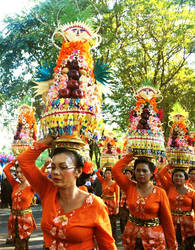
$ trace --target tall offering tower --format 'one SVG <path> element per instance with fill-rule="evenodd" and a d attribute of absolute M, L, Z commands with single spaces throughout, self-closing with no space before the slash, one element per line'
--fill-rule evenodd
<path fill-rule="evenodd" d="M 18 155 L 24 151 L 31 145 L 32 145 L 35 140 L 36 140 L 37 128 L 35 116 L 33 107 L 32 107 L 28 105 L 24 104 L 19 107 L 19 111 L 17 127 L 12 145 L 12 150 L 15 156 L 16 155 L 17 156 Z"/>
<path fill-rule="evenodd" d="M 162 97 L 159 92 L 153 85 L 149 80 L 146 80 L 137 90 L 134 96 L 136 99 L 136 107 L 131 111 L 130 116 L 130 120 L 129 131 L 128 131 L 126 147 L 128 152 L 131 152 L 138 156 L 141 156 L 157 158 L 161 156 L 165 156 L 164 137 L 161 120 L 162 116 L 162 112 L 157 108 L 157 98 Z"/>
<path fill-rule="evenodd" d="M 54 68 L 47 65 L 45 66 L 41 66 L 38 70 L 36 81 L 36 85 L 37 94 L 42 94 L 45 105 L 41 120 L 41 128 L 44 135 L 49 134 L 53 136 L 59 136 L 59 139 L 55 141 L 58 146 L 65 143 L 81 149 L 85 153 L 89 150 L 88 145 L 89 140 L 96 138 L 101 128 L 102 121 L 101 114 L 101 103 L 102 97 L 99 89 L 100 85 L 98 81 L 98 75 L 102 73 L 93 67 L 93 60 L 89 50 L 93 47 L 99 45 L 101 41 L 101 37 L 86 24 L 82 22 L 76 22 L 74 23 L 69 23 L 63 26 L 59 26 L 55 31 L 52 38 L 54 45 L 60 49 L 60 50 L 57 62 Z M 61 48 L 55 43 L 54 38 L 56 37 L 61 37 L 63 39 Z"/>
<path fill-rule="evenodd" d="M 188 116 L 188 112 L 185 111 L 181 105 L 177 102 L 178 103 L 175 103 L 169 117 L 169 124 L 172 123 L 170 131 L 170 134 L 167 145 L 167 156 L 169 163 L 175 167 L 179 167 L 184 168 L 191 167 L 195 165 L 195 157 L 194 153 L 193 142 L 189 134 L 188 128 L 187 128 L 189 124 Z"/>

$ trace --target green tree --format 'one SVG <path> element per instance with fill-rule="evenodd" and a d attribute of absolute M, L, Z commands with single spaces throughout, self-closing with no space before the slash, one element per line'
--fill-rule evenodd
<path fill-rule="evenodd" d="M 136 103 L 132 96 L 136 87 L 146 78 L 150 78 L 160 89 L 165 98 L 159 107 L 166 110 L 165 125 L 167 122 L 167 115 L 171 107 L 173 100 L 181 100 L 185 103 L 184 96 L 188 96 L 187 104 L 193 102 L 192 86 L 193 82 L 193 74 L 188 65 L 188 59 L 193 52 L 194 18 L 194 8 L 189 5 L 193 5 L 193 1 L 180 1 L 158 0 L 139 1 L 129 0 L 118 0 L 111 2 L 104 0 L 82 0 L 78 1 L 48 0 L 37 5 L 26 13 L 5 19 L 6 28 L 0 34 L 0 53 L 1 57 L 0 68 L 0 77 L 1 81 L 0 86 L 0 101 L 1 105 L 5 99 L 9 99 L 14 103 L 18 104 L 18 99 L 22 99 L 24 95 L 33 96 L 31 88 L 33 84 L 29 78 L 31 78 L 36 66 L 44 61 L 56 61 L 58 52 L 51 42 L 51 36 L 58 22 L 64 23 L 77 20 L 87 20 L 96 27 L 100 26 L 99 32 L 103 38 L 101 46 L 97 49 L 93 51 L 94 58 L 102 56 L 107 63 L 112 66 L 114 79 L 110 85 L 114 93 L 110 97 L 111 103 L 106 102 L 103 104 L 104 112 L 110 114 L 107 117 L 108 122 L 116 122 L 122 130 L 126 131 L 128 124 L 128 116 L 129 110 Z M 40 99 L 36 98 L 35 104 L 39 113 L 41 109 L 40 103 Z M 187 105 L 190 114 L 192 110 L 192 105 Z"/>
<path fill-rule="evenodd" d="M 108 118 L 108 122 L 116 121 L 122 129 L 126 130 L 128 123 L 127 119 L 130 107 L 134 105 L 135 101 L 132 97 L 135 90 L 145 78 L 150 78 L 155 85 L 161 90 L 164 97 L 163 101 L 158 107 L 165 109 L 165 129 L 166 127 L 168 114 L 172 105 L 177 99 L 184 103 L 187 95 L 188 103 L 192 104 L 187 106 L 190 113 L 192 112 L 193 95 L 192 88 L 194 72 L 189 68 L 187 60 L 194 51 L 193 37 L 194 35 L 194 9 L 189 7 L 187 3 L 179 4 L 167 0 L 159 1 L 161 0 L 139 1 L 128 0 L 126 1 L 116 1 L 111 12 L 104 15 L 104 19 L 102 29 L 102 33 L 106 35 L 103 40 L 103 44 L 100 49 L 107 58 L 108 62 L 112 62 L 113 69 L 116 80 L 113 83 L 114 94 L 110 97 L 113 102 L 105 104 L 105 108 L 111 112 Z M 183 75 L 182 79 L 180 76 L 181 71 Z"/>
<path fill-rule="evenodd" d="M 90 21 L 93 13 L 94 13 L 92 6 L 88 4 L 89 2 L 85 0 L 79 1 L 79 6 L 76 6 L 77 1 L 69 0 L 66 1 L 62 0 L 47 0 L 32 8 L 28 13 L 24 13 L 10 17 L 5 18 L 4 22 L 5 26 L 4 30 L 0 34 L 0 53 L 1 57 L 0 66 L 0 91 L 2 98 L 0 98 L 0 105 L 3 105 L 5 99 L 12 100 L 13 107 L 16 100 L 21 100 L 27 94 L 30 96 L 34 95 L 31 88 L 33 85 L 32 78 L 35 71 L 35 67 L 44 62 L 55 62 L 58 55 L 58 50 L 52 45 L 51 38 L 53 33 L 59 22 L 63 24 L 64 23 L 78 20 L 83 21 L 87 19 Z M 36 101 L 38 112 L 40 107 Z"/>

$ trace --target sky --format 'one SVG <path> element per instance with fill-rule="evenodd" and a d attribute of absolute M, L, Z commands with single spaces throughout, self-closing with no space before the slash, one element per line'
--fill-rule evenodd
<path fill-rule="evenodd" d="M 1 4 L 0 11 L 0 29 L 4 28 L 3 27 L 1 23 L 4 17 L 5 18 L 7 16 L 12 16 L 17 13 L 20 14 L 22 10 L 24 10 L 28 11 L 28 8 L 33 6 L 37 1 L 29 0 L 0 0 L 0 6 Z M 0 154 L 2 151 L 4 146 L 7 148 L 9 148 L 13 139 L 13 134 L 9 133 L 11 131 L 11 127 L 16 127 L 15 121 L 12 123 L 7 127 L 6 128 L 2 126 L 3 120 L 1 116 L 0 119 Z M 1 111 L 7 116 L 9 116 L 10 115 L 5 113 L 7 112 L 4 110 Z"/>
<path fill-rule="evenodd" d="M 26 10 L 30 7 L 34 5 L 36 1 L 30 0 L 0 0 L 1 5 L 0 10 L 0 20 L 1 20 L 7 15 L 12 15 L 16 13 L 21 13 L 21 10 Z"/>

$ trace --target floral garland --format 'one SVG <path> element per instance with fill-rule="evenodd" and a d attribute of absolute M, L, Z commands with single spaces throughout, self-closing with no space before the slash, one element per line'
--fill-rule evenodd
<path fill-rule="evenodd" d="M 12 155 L 4 154 L 0 154 L 0 164 L 3 168 L 3 165 L 14 160 L 16 158 Z"/>
<path fill-rule="evenodd" d="M 73 42 L 67 42 L 63 41 L 62 48 L 60 51 L 56 66 L 54 69 L 54 71 L 55 73 L 60 66 L 61 68 L 62 61 L 64 60 L 73 53 L 74 50 L 80 51 L 80 55 L 85 57 L 86 62 L 87 60 L 88 66 L 88 67 L 92 69 L 93 67 L 93 60 L 89 52 L 91 47 L 88 41 L 84 42 L 79 41 Z"/>
<path fill-rule="evenodd" d="M 185 139 L 188 140 L 189 138 L 189 136 L 185 133 L 188 133 L 188 130 L 184 122 L 176 122 L 178 121 L 174 122 L 174 124 L 172 126 L 172 131 L 177 127 L 183 130 Z"/>
<path fill-rule="evenodd" d="M 157 106 L 156 97 L 152 98 L 151 100 L 142 98 L 143 97 L 138 97 L 136 104 L 136 108 L 135 109 L 136 111 L 140 110 L 142 104 L 145 104 L 147 101 L 151 106 L 152 104 L 152 106 L 155 112 L 156 110 L 157 114 L 159 111 L 156 106 Z"/>
<path fill-rule="evenodd" d="M 33 137 L 36 141 L 37 127 L 36 120 L 34 115 L 34 111 L 32 109 L 32 111 L 28 113 L 26 112 L 21 112 L 19 115 L 18 119 L 18 123 L 20 123 L 24 124 L 25 121 L 28 125 L 29 129 L 33 129 Z"/>

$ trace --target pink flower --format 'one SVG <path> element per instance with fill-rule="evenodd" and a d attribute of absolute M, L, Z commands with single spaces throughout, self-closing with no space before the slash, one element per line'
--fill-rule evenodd
<path fill-rule="evenodd" d="M 65 99 L 65 104 L 69 104 L 69 99 Z"/>

